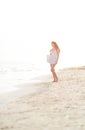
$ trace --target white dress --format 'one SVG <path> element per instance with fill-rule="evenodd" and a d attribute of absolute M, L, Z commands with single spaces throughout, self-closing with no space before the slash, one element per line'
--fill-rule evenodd
<path fill-rule="evenodd" d="M 47 56 L 47 62 L 51 64 L 56 64 L 58 62 L 58 58 L 59 56 L 55 49 L 56 48 L 54 48 L 50 50 L 50 55 Z"/>

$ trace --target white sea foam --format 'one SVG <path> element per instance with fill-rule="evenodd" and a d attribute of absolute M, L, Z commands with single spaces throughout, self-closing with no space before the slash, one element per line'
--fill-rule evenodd
<path fill-rule="evenodd" d="M 15 87 L 16 85 L 24 83 L 27 83 L 32 82 L 30 80 L 35 77 L 41 75 L 45 74 L 46 72 L 47 71 L 41 68 L 36 65 L 30 64 L 1 64 L 0 67 L 0 94 L 2 94 L 10 91 L 14 91 L 18 89 L 18 88 Z"/>

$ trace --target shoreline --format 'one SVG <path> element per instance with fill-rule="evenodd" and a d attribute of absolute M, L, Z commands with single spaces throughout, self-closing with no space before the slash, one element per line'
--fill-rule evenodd
<path fill-rule="evenodd" d="M 53 84 L 52 80 L 52 76 L 50 72 L 49 74 L 44 75 L 44 74 L 36 76 L 32 78 L 27 82 L 21 84 L 21 83 L 19 84 L 18 82 L 18 85 L 13 85 L 11 88 L 10 86 L 8 87 L 12 89 L 9 91 L 8 89 L 5 93 L 5 91 L 2 93 L 0 93 L 0 99 L 1 97 L 0 102 L 0 104 L 2 100 L 2 103 L 4 99 L 5 103 L 11 100 L 9 99 L 12 98 L 14 100 L 20 97 L 24 97 L 22 96 L 29 94 L 29 95 L 39 92 L 37 91 L 41 91 L 45 89 L 46 88 L 42 88 L 42 85 L 45 84 Z M 76 70 L 74 71 L 81 70 L 85 70 L 85 66 L 82 66 L 78 67 L 72 67 L 61 69 L 58 71 L 58 75 L 62 75 L 60 74 L 64 72 L 67 71 L 65 72 L 69 71 L 67 72 L 71 71 Z M 60 76 L 60 80 L 59 78 L 60 82 L 62 80 Z M 46 79 L 46 83 L 45 81 Z"/>
<path fill-rule="evenodd" d="M 5 94 L 5 92 L 1 94 L 0 95 L 0 103 L 4 104 L 5 103 L 12 101 L 24 96 L 25 95 L 29 95 L 39 92 L 37 91 L 42 91 L 42 88 L 38 86 L 38 88 L 35 82 L 34 84 L 32 83 L 28 83 L 30 82 L 22 84 L 21 84 L 14 86 L 15 89 L 15 87 L 17 88 L 12 91 L 7 91 Z M 28 86 L 29 86 L 29 87 L 28 88 Z"/>

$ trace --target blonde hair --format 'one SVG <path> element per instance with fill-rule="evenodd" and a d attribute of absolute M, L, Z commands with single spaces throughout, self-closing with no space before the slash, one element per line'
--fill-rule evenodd
<path fill-rule="evenodd" d="M 54 44 L 54 48 L 55 48 L 57 53 L 59 54 L 60 53 L 60 49 L 58 45 L 55 41 L 50 42 L 53 44 Z"/>

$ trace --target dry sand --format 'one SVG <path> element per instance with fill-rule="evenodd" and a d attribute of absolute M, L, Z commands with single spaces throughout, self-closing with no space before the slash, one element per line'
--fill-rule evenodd
<path fill-rule="evenodd" d="M 11 99 L 11 100 L 7 102 L 0 105 L 0 130 L 85 130 L 85 67 L 81 67 L 79 68 L 72 68 L 61 70 L 58 72 L 59 82 L 57 83 L 53 83 L 51 82 L 52 78 L 50 75 L 38 77 L 36 79 L 40 80 L 42 82 L 38 82 L 31 84 L 30 85 L 31 88 L 34 84 L 35 89 L 37 87 L 39 87 L 39 89 L 37 91 L 30 94 L 25 93 L 25 94 L 21 96 L 14 100 Z M 24 85 L 20 85 L 24 88 L 24 86 L 27 87 L 27 84 L 22 84 Z M 25 92 L 27 90 L 26 88 Z"/>

